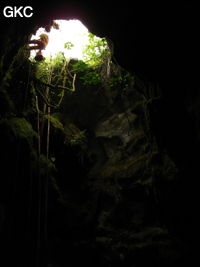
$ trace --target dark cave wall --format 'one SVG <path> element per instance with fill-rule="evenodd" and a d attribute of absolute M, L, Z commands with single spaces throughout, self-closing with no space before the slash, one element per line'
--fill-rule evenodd
<path fill-rule="evenodd" d="M 137 3 L 132 7 L 128 4 L 111 6 L 105 9 L 103 5 L 98 7 L 72 4 L 57 6 L 50 4 L 48 8 L 51 18 L 65 18 L 74 16 L 81 19 L 96 35 L 109 37 L 114 44 L 115 57 L 121 66 L 141 76 L 141 80 L 149 80 L 159 84 L 162 94 L 162 99 L 148 107 L 150 111 L 150 121 L 139 121 L 144 129 L 146 123 L 151 125 L 150 135 L 154 136 L 153 142 L 143 139 L 125 151 L 129 154 L 120 165 L 116 154 L 115 162 L 109 162 L 104 166 L 103 173 L 94 168 L 96 180 L 92 188 L 82 184 L 82 177 L 87 177 L 88 173 L 77 161 L 76 151 L 63 148 L 58 165 L 65 170 L 61 177 L 61 188 L 67 188 L 65 194 L 71 197 L 66 208 L 57 203 L 57 195 L 52 188 L 51 210 L 49 218 L 51 237 L 50 251 L 54 252 L 55 247 L 52 243 L 57 242 L 56 254 L 64 261 L 64 247 L 61 242 L 63 234 L 65 242 L 68 238 L 66 246 L 71 254 L 71 261 L 75 258 L 74 252 L 71 248 L 71 244 L 76 247 L 83 259 L 87 262 L 91 250 L 94 257 L 99 258 L 99 266 L 115 262 L 132 261 L 136 258 L 137 265 L 146 264 L 145 259 L 142 263 L 140 253 L 159 266 L 170 266 L 177 263 L 170 246 L 175 246 L 176 256 L 182 250 L 176 242 L 171 241 L 171 235 L 184 242 L 190 247 L 186 252 L 193 256 L 194 247 L 190 245 L 197 237 L 198 222 L 196 212 L 198 208 L 198 194 L 197 179 L 199 171 L 198 164 L 199 138 L 199 101 L 197 75 L 195 64 L 198 42 L 196 38 L 196 30 L 197 20 L 195 7 L 184 2 L 180 5 L 147 6 Z M 12 251 L 17 247 L 23 231 L 23 223 L 27 226 L 26 237 L 22 235 L 24 243 L 15 251 L 16 259 L 20 261 L 22 257 L 20 250 L 28 251 L 27 259 L 33 256 L 31 249 L 35 249 L 35 243 L 29 243 L 31 239 L 30 228 L 34 234 L 34 214 L 31 215 L 33 220 L 33 224 L 25 224 L 28 214 L 28 206 L 25 202 L 30 196 L 25 190 L 30 184 L 30 163 L 35 158 L 30 153 L 30 144 L 20 136 L 20 151 L 15 139 L 9 131 L 9 127 L 4 125 L 1 131 L 1 147 L 5 147 L 1 162 L 6 174 L 1 186 L 2 190 L 1 194 L 3 201 L 7 201 L 10 212 L 6 213 L 4 205 L 1 204 L 1 219 L 5 232 L 10 232 L 10 240 L 14 241 Z M 1 36 L 3 41 L 1 45 L 1 75 L 10 74 L 6 81 L 12 83 L 8 97 L 6 91 L 5 79 L 1 85 L 2 118 L 11 116 L 14 111 L 23 117 L 22 110 L 18 112 L 19 98 L 15 99 L 13 75 L 14 69 L 12 62 L 22 46 L 26 44 L 29 34 L 39 25 L 45 25 L 49 23 L 46 13 L 47 8 L 37 5 L 35 7 L 35 17 L 29 21 L 17 19 L 2 21 Z M 130 167 L 131 161 L 137 147 L 141 148 L 144 144 L 148 147 L 155 147 L 159 154 L 151 158 L 150 165 L 161 179 L 156 181 L 155 188 L 159 193 L 154 192 L 153 188 L 148 189 L 129 180 L 121 180 L 126 164 Z M 119 131 L 111 124 L 115 122 L 115 116 L 121 114 L 123 119 L 123 111 L 115 110 L 117 104 L 112 107 L 112 112 L 108 112 L 109 116 L 100 122 L 95 131 L 97 140 L 91 143 L 91 149 L 94 159 L 100 159 L 100 163 L 105 154 L 113 155 L 121 142 L 118 137 L 108 138 L 109 132 L 102 132 L 102 127 L 106 125 L 108 118 L 113 132 Z M 178 179 L 162 182 L 169 166 L 174 161 L 178 174 Z M 162 241 L 166 245 L 168 240 L 169 247 L 162 247 L 159 253 L 163 255 L 157 262 L 156 245 L 150 239 Z M 16 165 L 16 157 L 19 161 L 17 175 L 14 167 L 6 169 L 7 161 Z M 119 102 L 129 106 L 132 92 L 130 87 L 130 94 Z M 143 159 L 138 168 L 139 176 L 143 176 L 141 169 L 146 169 Z M 64 223 L 56 224 L 53 212 L 57 212 L 57 217 Z M 69 168 L 62 160 L 62 156 L 72 162 Z M 133 114 L 145 112 L 143 108 L 136 110 L 131 109 Z M 77 127 L 88 127 L 82 122 L 76 121 Z M 12 199 L 15 195 L 20 196 L 14 204 Z M 36 196 L 33 211 L 37 214 Z M 127 239 L 132 245 L 127 252 Z M 32 190 L 37 192 L 38 184 L 36 183 Z M 105 192 L 110 188 L 114 188 L 115 192 Z M 171 255 L 172 262 L 164 260 Z M 66 176 L 70 177 L 69 182 L 64 181 Z M 90 241 L 94 236 L 98 237 L 96 241 Z M 17 182 L 17 193 L 13 185 Z M 134 99 L 141 98 L 140 92 Z M 141 251 L 137 246 L 138 242 L 142 247 Z M 105 184 L 101 184 L 101 179 L 106 180 Z M 129 116 L 134 120 L 134 116 L 130 113 Z M 9 221 L 12 225 L 4 224 Z M 116 32 L 116 25 L 120 26 Z M 10 247 L 9 240 L 6 247 Z M 20 99 L 23 103 L 23 94 Z M 77 182 L 73 180 L 78 176 Z M 135 229 L 140 228 L 136 234 Z M 71 101 L 76 101 L 76 96 Z M 87 111 L 87 106 L 82 109 Z M 80 240 L 84 241 L 81 246 Z M 145 241 L 144 247 L 141 242 Z"/>

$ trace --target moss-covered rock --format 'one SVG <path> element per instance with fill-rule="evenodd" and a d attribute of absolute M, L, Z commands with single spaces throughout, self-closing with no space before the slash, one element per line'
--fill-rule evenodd
<path fill-rule="evenodd" d="M 29 145 L 33 145 L 33 142 L 36 137 L 37 137 L 37 133 L 33 130 L 32 125 L 24 118 L 11 117 L 11 118 L 6 119 L 2 119 L 0 122 L 0 127 L 4 128 L 5 129 L 12 134 L 13 137 L 17 140 L 21 139 L 26 140 Z"/>

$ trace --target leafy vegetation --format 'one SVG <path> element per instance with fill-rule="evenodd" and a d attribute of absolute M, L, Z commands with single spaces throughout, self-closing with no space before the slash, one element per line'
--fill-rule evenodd
<path fill-rule="evenodd" d="M 46 137 L 47 145 L 46 153 L 48 158 L 49 144 L 49 138 L 50 126 L 63 132 L 65 136 L 65 144 L 72 146 L 79 146 L 84 147 L 86 144 L 86 139 L 85 131 L 79 129 L 73 124 L 68 124 L 64 126 L 56 116 L 53 115 L 57 112 L 63 100 L 66 93 L 72 93 L 75 91 L 76 81 L 78 79 L 77 84 L 83 88 L 87 86 L 93 86 L 103 84 L 104 79 L 102 70 L 102 66 L 107 66 L 107 59 L 110 58 L 110 53 L 108 45 L 105 38 L 102 39 L 95 36 L 91 33 L 89 33 L 89 44 L 84 47 L 83 54 L 84 60 L 79 60 L 66 58 L 64 52 L 58 52 L 55 57 L 48 57 L 43 61 L 38 62 L 33 60 L 32 63 L 35 67 L 35 74 L 32 91 L 35 96 L 35 109 L 38 115 L 37 118 L 38 152 L 39 155 L 40 153 L 42 145 L 41 137 L 44 136 L 44 131 L 47 129 Z M 63 47 L 69 50 L 73 48 L 74 44 L 70 42 L 66 42 Z M 48 126 L 45 129 L 44 125 Z"/>
<path fill-rule="evenodd" d="M 104 62 L 109 53 L 110 53 L 108 45 L 105 38 L 100 38 L 91 33 L 89 33 L 89 44 L 85 46 L 85 47 L 83 50 L 83 54 L 84 62 L 90 65 L 91 66 L 95 66 L 99 65 Z"/>
<path fill-rule="evenodd" d="M 74 48 L 74 44 L 73 43 L 68 41 L 68 43 L 67 41 L 64 45 L 64 49 L 65 47 L 66 49 L 71 50 L 72 48 L 73 46 Z"/>
<path fill-rule="evenodd" d="M 75 72 L 83 72 L 87 70 L 89 66 L 89 65 L 84 62 L 85 61 L 80 60 L 76 62 L 72 65 L 72 71 Z"/>
<path fill-rule="evenodd" d="M 99 73 L 95 71 L 90 71 L 92 72 L 89 72 L 85 74 L 80 78 L 83 82 L 84 85 L 94 85 L 98 84 L 102 82 L 102 79 Z"/>
<path fill-rule="evenodd" d="M 77 60 L 71 64 L 71 60 L 68 58 L 66 58 L 63 52 L 58 52 L 55 58 L 50 57 L 41 62 L 35 62 L 36 66 L 37 64 L 36 78 L 41 84 L 37 90 L 42 97 L 46 104 L 50 105 L 55 108 L 59 107 L 64 97 L 65 91 L 74 91 L 75 87 L 76 75 L 80 74 L 79 76 L 80 80 L 84 86 L 90 86 L 99 84 L 103 82 L 102 75 L 98 70 L 98 66 L 102 65 L 105 61 L 110 55 L 109 48 L 105 38 L 98 38 L 93 34 L 89 32 L 89 44 L 87 44 L 83 50 L 83 56 L 84 60 Z M 65 49 L 71 50 L 74 44 L 69 41 L 64 44 Z M 50 88 L 54 90 L 46 89 L 46 93 L 44 88 L 45 86 Z"/>
<path fill-rule="evenodd" d="M 85 131 L 81 131 L 77 134 L 74 134 L 71 139 L 70 142 L 71 146 L 82 145 L 86 142 L 86 140 Z"/>
<path fill-rule="evenodd" d="M 68 144 L 72 146 L 81 146 L 85 144 L 86 142 L 86 137 L 85 130 L 81 130 L 78 128 L 73 124 L 70 124 L 65 127 L 65 144 Z"/>
<path fill-rule="evenodd" d="M 120 88 L 125 91 L 127 90 L 132 79 L 132 77 L 130 73 L 126 72 L 127 73 L 123 73 L 120 75 L 114 76 L 109 79 L 109 86 L 112 88 Z"/>

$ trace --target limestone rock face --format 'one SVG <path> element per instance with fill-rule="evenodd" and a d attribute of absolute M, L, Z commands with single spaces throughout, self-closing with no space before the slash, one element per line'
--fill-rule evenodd
<path fill-rule="evenodd" d="M 67 118 L 65 128 L 71 121 L 79 129 L 85 130 L 87 138 L 86 147 L 83 151 L 83 166 L 85 178 L 81 181 L 83 189 L 74 188 L 77 193 L 81 194 L 78 206 L 75 209 L 77 214 L 71 216 L 72 224 L 76 224 L 77 217 L 81 226 L 88 231 L 87 225 L 91 225 L 90 233 L 93 237 L 95 231 L 95 240 L 91 241 L 82 240 L 88 250 L 92 243 L 93 250 L 103 249 L 103 253 L 95 251 L 101 259 L 99 266 L 109 264 L 113 265 L 117 263 L 128 267 L 132 261 L 143 267 L 148 261 L 152 264 L 163 264 L 167 261 L 172 265 L 180 260 L 183 249 L 181 244 L 175 239 L 171 239 L 169 230 L 163 223 L 163 215 L 161 211 L 164 206 L 161 194 L 166 194 L 164 187 L 168 188 L 176 182 L 177 168 L 166 152 L 159 149 L 151 125 L 152 121 L 150 109 L 154 102 L 159 101 L 160 97 L 158 89 L 150 84 L 145 84 L 136 76 L 130 75 L 126 88 L 118 84 L 114 88 L 106 85 L 98 86 L 78 87 L 74 94 L 66 96 L 62 106 L 63 121 Z M 70 195 L 75 186 L 69 185 L 69 189 L 65 186 L 66 194 Z M 146 254 L 146 259 L 140 256 Z"/>

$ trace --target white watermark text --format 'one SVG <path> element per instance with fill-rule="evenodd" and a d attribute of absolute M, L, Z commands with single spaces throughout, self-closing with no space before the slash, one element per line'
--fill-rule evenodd
<path fill-rule="evenodd" d="M 33 16 L 33 8 L 30 6 L 24 6 L 26 7 L 21 6 L 19 7 L 15 6 L 11 7 L 13 6 L 7 6 L 3 9 L 3 13 L 4 17 L 10 18 L 13 17 L 24 17 L 29 18 Z"/>

